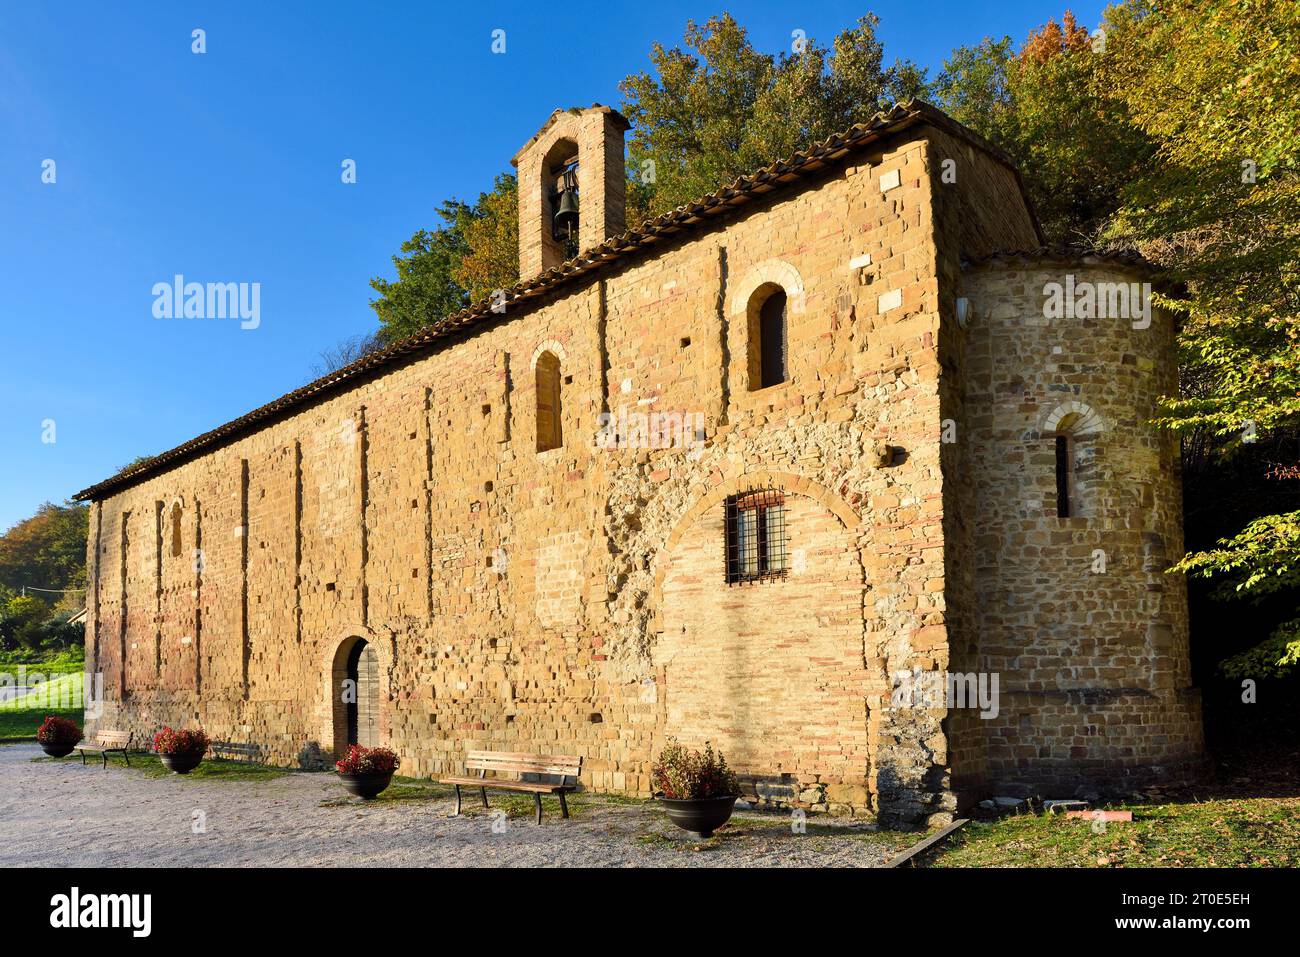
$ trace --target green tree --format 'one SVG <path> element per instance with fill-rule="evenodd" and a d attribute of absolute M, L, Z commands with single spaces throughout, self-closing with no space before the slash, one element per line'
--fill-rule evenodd
<path fill-rule="evenodd" d="M 1029 35 L 1018 51 L 1009 37 L 955 50 L 934 83 L 935 104 L 1013 156 L 1024 173 L 1028 192 L 1047 236 L 1053 241 L 1094 243 L 1119 208 L 1122 185 L 1144 174 L 1155 150 L 1153 138 L 1131 122 L 1124 103 L 1109 95 L 1106 49 L 1126 40 L 1135 26 L 1126 20 L 1121 28 L 1108 23 L 1105 35 L 1092 36 L 1067 12 L 1059 25 L 1053 19 Z"/>
<path fill-rule="evenodd" d="M 746 30 L 726 13 L 701 25 L 688 20 L 681 48 L 653 44 L 650 55 L 652 70 L 630 75 L 622 82 L 623 111 L 633 126 L 628 148 L 631 186 L 629 222 L 637 216 L 653 216 L 712 191 L 734 179 L 870 117 L 892 103 L 925 93 L 925 72 L 908 61 L 884 67 L 883 48 L 875 34 L 878 18 L 870 14 L 836 37 L 830 50 L 808 37 L 795 49 L 775 55 L 754 50 Z"/>
<path fill-rule="evenodd" d="M 464 241 L 465 249 L 453 269 L 453 277 L 467 292 L 470 301 L 477 302 L 491 295 L 495 291 L 513 286 L 519 279 L 518 242 L 518 197 L 516 175 L 507 173 L 498 175 L 490 192 L 482 193 L 472 207 L 460 206 L 456 224 Z"/>
<path fill-rule="evenodd" d="M 392 343 L 413 334 L 491 294 L 493 290 L 510 287 L 518 280 L 518 244 L 516 179 L 513 174 L 498 174 L 492 190 L 481 194 L 473 205 L 454 199 L 446 201 L 436 210 L 444 225 L 432 231 L 421 229 L 401 245 L 401 255 L 392 257 L 398 279 L 373 278 L 370 284 L 379 297 L 370 302 L 381 323 L 379 334 L 381 344 Z"/>
<path fill-rule="evenodd" d="M 0 646 L 7 650 L 22 649 L 32 651 L 39 649 L 42 637 L 42 628 L 50 617 L 50 607 L 48 603 L 34 596 L 12 596 L 0 608 Z"/>
<path fill-rule="evenodd" d="M 1185 293 L 1161 300 L 1179 315 L 1182 371 L 1179 395 L 1168 397 L 1159 423 L 1183 436 L 1191 551 L 1175 569 L 1225 583 L 1215 592 L 1283 604 L 1300 613 L 1300 470 L 1295 452 L 1300 421 L 1300 134 L 1300 6 L 1280 0 L 1130 0 L 1107 9 L 1100 33 L 1089 35 L 1069 17 L 1033 32 L 1018 51 L 1008 38 L 954 51 L 935 85 L 937 103 L 1017 159 L 1049 236 L 1137 250 L 1164 268 Z M 1228 672 L 1260 674 L 1300 662 L 1300 617 L 1292 613 L 1266 642 L 1225 664 Z M 1194 542 L 1203 513 L 1222 512 L 1225 501 L 1239 508 L 1238 531 L 1214 543 Z"/>
<path fill-rule="evenodd" d="M 431 231 L 420 229 L 400 245 L 400 254 L 392 258 L 397 274 L 397 280 L 374 277 L 369 284 L 379 296 L 370 303 L 381 323 L 380 336 L 385 342 L 394 342 L 410 335 L 465 307 L 469 300 L 467 290 L 454 279 L 454 269 L 467 248 L 458 221 L 462 204 L 452 200 L 444 203 L 437 212 L 447 225 Z"/>
<path fill-rule="evenodd" d="M 1137 25 L 1130 42 L 1114 45 L 1108 67 L 1111 95 L 1122 102 L 1133 124 L 1158 144 L 1149 169 L 1125 187 L 1123 204 L 1106 231 L 1109 239 L 1140 247 L 1186 285 L 1187 293 L 1165 301 L 1182 316 L 1181 343 L 1186 386 L 1169 403 L 1162 423 L 1185 436 L 1209 434 L 1221 458 L 1238 456 L 1260 441 L 1292 450 L 1300 419 L 1300 59 L 1300 6 L 1281 0 L 1135 0 L 1107 14 L 1118 22 Z M 1255 673 L 1265 661 L 1283 669 L 1300 662 L 1300 471 L 1294 458 L 1268 464 L 1267 478 L 1288 485 L 1292 509 L 1258 516 L 1237 534 L 1184 558 L 1179 570 L 1224 581 L 1234 593 L 1251 600 L 1282 595 L 1297 614 L 1254 651 L 1226 663 L 1229 674 Z"/>

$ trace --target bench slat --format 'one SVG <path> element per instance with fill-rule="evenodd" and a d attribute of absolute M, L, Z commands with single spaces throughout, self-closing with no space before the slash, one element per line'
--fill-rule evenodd
<path fill-rule="evenodd" d="M 497 764 L 487 764 L 480 762 L 466 762 L 466 769 L 472 771 L 480 770 L 489 772 L 506 773 L 536 774 L 562 776 L 578 776 L 580 770 L 574 766 L 568 766 Z"/>
<path fill-rule="evenodd" d="M 564 776 L 579 776 L 581 769 L 582 757 L 574 755 L 531 755 L 520 753 L 511 753 L 472 751 L 467 752 L 465 765 L 468 770 L 477 770 L 526 774 L 542 774 Z"/>
<path fill-rule="evenodd" d="M 569 754 L 537 754 L 522 752 L 517 753 L 474 750 L 466 751 L 466 758 L 496 759 L 526 761 L 547 761 L 577 764 L 582 762 L 582 756 Z"/>
<path fill-rule="evenodd" d="M 121 750 L 128 746 L 132 736 L 130 732 L 113 730 L 105 730 L 97 732 L 89 741 L 82 741 L 77 745 L 78 749 L 99 751 L 110 750 Z"/>
<path fill-rule="evenodd" d="M 532 793 L 554 793 L 560 790 L 573 791 L 574 787 L 570 785 L 552 784 L 541 782 L 527 782 L 502 779 L 463 777 L 441 778 L 439 783 L 451 785 L 459 785 L 463 787 L 518 791 Z"/>

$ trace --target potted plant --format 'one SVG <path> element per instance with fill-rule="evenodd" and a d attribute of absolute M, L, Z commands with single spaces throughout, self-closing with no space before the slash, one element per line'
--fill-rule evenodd
<path fill-rule="evenodd" d="M 664 806 L 671 821 L 678 826 L 703 838 L 711 837 L 714 831 L 729 820 L 739 795 L 739 781 L 721 753 L 715 753 L 710 744 L 702 752 L 686 748 L 670 738 L 651 771 L 656 796 Z"/>
<path fill-rule="evenodd" d="M 397 755 L 387 748 L 369 748 L 358 745 L 351 745 L 343 759 L 336 762 L 336 769 L 343 785 L 349 793 L 366 800 L 372 799 L 388 787 L 394 773 L 400 765 Z"/>
<path fill-rule="evenodd" d="M 36 738 L 43 751 L 53 757 L 60 758 L 69 754 L 82 739 L 83 735 L 77 724 L 70 719 L 54 716 L 47 716 L 37 731 Z"/>
<path fill-rule="evenodd" d="M 186 774 L 198 766 L 209 746 L 209 738 L 202 729 L 184 730 L 175 730 L 165 726 L 154 736 L 153 747 L 164 765 L 174 773 Z"/>

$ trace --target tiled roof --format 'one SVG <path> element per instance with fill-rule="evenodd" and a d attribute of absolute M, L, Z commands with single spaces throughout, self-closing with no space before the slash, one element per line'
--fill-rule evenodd
<path fill-rule="evenodd" d="M 972 268 L 999 263 L 1040 262 L 1062 262 L 1081 265 L 1095 265 L 1106 263 L 1125 266 L 1158 273 L 1162 270 L 1133 249 L 1112 249 L 1096 248 L 1081 244 L 1055 244 L 1041 246 L 1033 249 L 1001 251 L 976 259 L 963 261 L 962 268 Z"/>
<path fill-rule="evenodd" d="M 505 307 L 504 316 L 491 298 L 480 301 L 407 338 L 368 355 L 248 413 L 75 494 L 75 500 L 97 499 L 190 459 L 282 417 L 286 413 L 365 381 L 380 371 L 429 352 L 471 328 L 511 319 L 513 311 L 592 275 L 623 263 L 638 253 L 685 233 L 707 229 L 709 224 L 776 191 L 785 190 L 874 143 L 922 123 L 937 126 L 979 148 L 1017 172 L 1012 160 L 1004 153 L 926 102 L 914 100 L 898 105 L 783 160 L 777 161 L 716 191 L 645 222 L 537 276 L 521 280 L 497 298 Z"/>

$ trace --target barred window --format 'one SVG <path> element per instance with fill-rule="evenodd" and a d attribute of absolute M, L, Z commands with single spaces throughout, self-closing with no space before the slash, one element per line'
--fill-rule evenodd
<path fill-rule="evenodd" d="M 727 583 L 735 583 L 785 576 L 787 568 L 787 537 L 784 495 L 780 491 L 762 490 L 729 497 L 726 501 L 726 557 Z"/>

